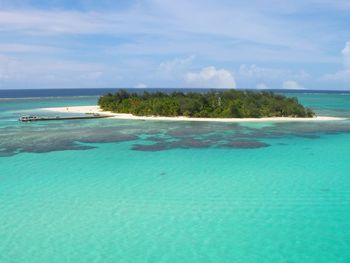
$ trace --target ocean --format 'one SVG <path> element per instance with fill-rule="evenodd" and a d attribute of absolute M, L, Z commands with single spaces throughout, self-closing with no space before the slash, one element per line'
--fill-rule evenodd
<path fill-rule="evenodd" d="M 302 123 L 280 123 L 276 122 L 252 123 L 176 122 L 99 119 L 89 120 L 19 123 L 18 116 L 31 114 L 48 115 L 55 113 L 43 112 L 40 108 L 96 104 L 99 95 L 114 91 L 110 89 L 77 90 L 0 90 L 0 263 L 17 262 L 195 262 L 350 262 L 350 120 Z M 305 105 L 312 108 L 318 115 L 350 117 L 350 92 L 300 91 L 277 91 L 289 96 L 295 96 Z"/>

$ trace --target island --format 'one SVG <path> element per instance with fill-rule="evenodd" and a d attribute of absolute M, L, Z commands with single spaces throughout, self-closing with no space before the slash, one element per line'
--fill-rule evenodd
<path fill-rule="evenodd" d="M 130 114 L 134 116 L 174 117 L 203 118 L 266 118 L 279 117 L 302 118 L 311 118 L 315 115 L 312 110 L 301 105 L 295 97 L 288 97 L 268 91 L 243 91 L 233 90 L 219 91 L 213 90 L 205 93 L 191 92 L 186 93 L 182 92 L 174 92 L 170 93 L 160 92 L 155 92 L 151 93 L 146 91 L 142 93 L 130 92 L 124 90 L 120 90 L 113 94 L 110 93 L 100 97 L 98 103 L 101 110 L 115 113 Z"/>

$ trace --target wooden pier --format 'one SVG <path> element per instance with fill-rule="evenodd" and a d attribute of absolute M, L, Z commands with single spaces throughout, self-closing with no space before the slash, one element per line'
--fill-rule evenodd
<path fill-rule="evenodd" d="M 63 116 L 65 117 L 59 116 L 50 117 L 46 116 L 23 116 L 19 118 L 19 121 L 25 122 L 40 121 L 50 121 L 57 120 L 55 121 L 62 120 L 71 120 L 88 119 L 107 118 L 112 116 L 107 115 L 93 114 L 94 115 L 78 116 Z"/>

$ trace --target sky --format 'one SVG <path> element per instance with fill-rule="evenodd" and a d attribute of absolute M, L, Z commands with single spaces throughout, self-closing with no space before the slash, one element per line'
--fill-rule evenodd
<path fill-rule="evenodd" d="M 142 88 L 150 87 L 165 88 L 226 88 L 249 89 L 311 89 L 350 90 L 350 0 L 244 0 L 127 0 L 0 0 L 0 89 L 55 88 Z"/>

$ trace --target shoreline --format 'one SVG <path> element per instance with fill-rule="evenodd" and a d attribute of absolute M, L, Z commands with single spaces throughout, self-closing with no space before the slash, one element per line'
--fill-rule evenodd
<path fill-rule="evenodd" d="M 310 118 L 279 117 L 250 118 L 197 118 L 178 116 L 180 117 L 173 117 L 151 116 L 136 116 L 131 114 L 121 113 L 114 113 L 106 111 L 102 111 L 99 106 L 71 106 L 63 107 L 43 108 L 37 109 L 39 110 L 55 112 L 60 113 L 69 113 L 92 114 L 102 114 L 110 116 L 110 119 L 135 120 L 142 120 L 165 121 L 186 121 L 209 122 L 272 122 L 294 122 L 317 121 L 334 121 L 347 120 L 347 118 L 326 116 L 318 116 Z"/>

